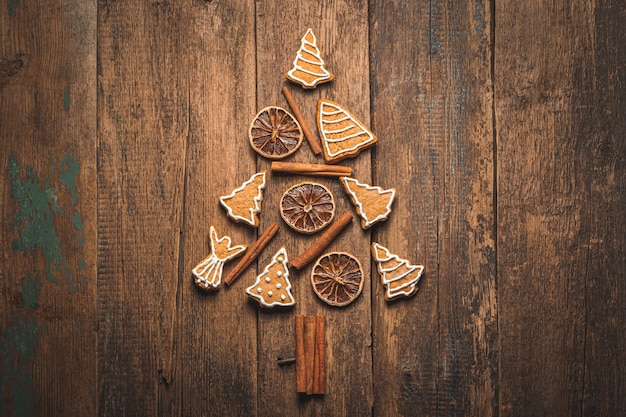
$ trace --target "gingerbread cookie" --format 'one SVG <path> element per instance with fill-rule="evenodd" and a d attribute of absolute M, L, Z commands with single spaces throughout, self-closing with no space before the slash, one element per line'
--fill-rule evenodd
<path fill-rule="evenodd" d="M 293 62 L 293 68 L 284 75 L 289 80 L 300 85 L 306 89 L 314 89 L 318 84 L 333 81 L 334 75 L 327 70 L 316 43 L 316 38 L 311 29 L 308 29 L 301 41 L 301 45 Z"/>
<path fill-rule="evenodd" d="M 246 289 L 246 293 L 260 304 L 261 307 L 268 308 L 293 306 L 295 301 L 291 293 L 291 284 L 289 278 L 288 259 L 286 251 L 283 246 L 273 257 L 271 262 L 267 265 L 262 273 L 258 275 L 254 284 Z"/>
<path fill-rule="evenodd" d="M 395 197 L 395 189 L 390 189 L 386 190 L 378 186 L 373 186 L 361 183 L 354 178 L 346 177 L 342 177 L 341 182 L 350 199 L 354 205 L 358 214 L 361 218 L 361 227 L 365 230 L 371 227 L 376 223 L 387 219 L 391 211 L 391 206 Z"/>
<path fill-rule="evenodd" d="M 266 171 L 264 170 L 254 175 L 229 195 L 220 197 L 220 203 L 227 211 L 227 215 L 236 222 L 242 222 L 254 227 L 259 227 L 259 221 L 258 215 L 261 210 L 261 205 L 263 197 L 263 190 L 266 184 Z"/>
<path fill-rule="evenodd" d="M 209 237 L 211 244 L 211 254 L 194 267 L 192 271 L 195 284 L 200 288 L 206 291 L 211 291 L 219 289 L 224 263 L 242 254 L 246 249 L 248 245 L 241 245 L 231 246 L 231 241 L 230 237 L 226 236 L 219 238 L 214 226 L 210 226 Z"/>
<path fill-rule="evenodd" d="M 396 299 L 409 297 L 417 293 L 418 289 L 417 285 L 425 267 L 421 265 L 411 265 L 408 260 L 402 259 L 396 255 L 391 253 L 387 248 L 373 241 L 371 248 L 372 254 L 375 260 L 378 264 L 378 270 L 382 280 L 383 284 L 386 287 L 385 298 L 388 302 Z"/>
<path fill-rule="evenodd" d="M 348 111 L 338 104 L 329 100 L 321 99 L 318 102 L 317 123 L 318 129 L 322 140 L 324 157 L 328 162 L 332 163 L 356 156 L 362 151 L 376 144 L 377 138 L 364 124 Z"/>

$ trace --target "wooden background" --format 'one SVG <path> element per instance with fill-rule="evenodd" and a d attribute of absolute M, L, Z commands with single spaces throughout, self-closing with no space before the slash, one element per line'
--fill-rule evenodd
<path fill-rule="evenodd" d="M 620 0 L 541 0 L 319 1 L 185 0 L 175 1 L 53 0 L 45 2 L 6 0 L 0 7 L 0 222 L 0 416 L 626 416 L 626 31 L 626 5 Z M 365 233 L 354 223 L 330 248 L 357 254 L 369 276 L 361 298 L 345 309 L 329 308 L 318 300 L 308 285 L 309 268 L 293 276 L 296 307 L 289 312 L 264 312 L 246 300 L 244 289 L 282 244 L 293 257 L 312 241 L 290 231 L 279 218 L 276 202 L 286 187 L 300 179 L 272 174 L 265 195 L 261 231 L 274 219 L 282 225 L 278 236 L 255 264 L 232 286 L 206 296 L 192 285 L 191 268 L 208 253 L 207 228 L 212 224 L 239 243 L 253 243 L 258 231 L 228 221 L 217 199 L 269 164 L 249 148 L 246 129 L 260 107 L 287 104 L 279 91 L 306 28 L 312 27 L 335 81 L 310 92 L 291 87 L 311 125 L 319 96 L 342 103 L 370 126 L 380 139 L 376 147 L 347 162 L 359 179 L 399 191 L 390 220 Z M 295 367 L 277 367 L 276 360 L 294 355 L 294 313 L 327 316 L 327 395 L 302 399 L 295 393 Z M 367 248 L 375 240 L 427 268 L 418 294 L 409 300 L 388 304 Z M 322 179 L 338 197 L 340 213 L 351 208 L 336 181 Z M 290 160 L 320 163 L 305 143 Z"/>

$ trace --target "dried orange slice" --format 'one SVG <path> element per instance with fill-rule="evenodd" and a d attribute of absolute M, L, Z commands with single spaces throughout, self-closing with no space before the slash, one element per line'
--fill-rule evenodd
<path fill-rule="evenodd" d="M 332 220 L 334 216 L 335 208 L 334 198 L 328 189 L 324 186 L 320 184 L 311 182 L 305 182 L 294 185 L 283 194 L 280 204 L 280 213 L 282 218 L 290 227 L 299 232 L 307 234 L 312 234 L 326 227 Z"/>
<path fill-rule="evenodd" d="M 364 280 L 364 275 L 362 267 L 358 259 L 348 253 L 340 252 L 331 252 L 320 257 L 313 268 L 311 276 L 311 281 L 314 291 L 319 298 L 330 305 L 339 307 L 347 305 L 354 301 L 362 292 Z"/>
<path fill-rule="evenodd" d="M 271 106 L 263 109 L 257 114 L 252 123 L 249 130 L 249 138 L 251 146 L 256 152 L 265 157 L 271 159 L 281 159 L 295 152 L 301 145 L 303 138 L 303 133 L 301 128 L 295 117 L 284 109 L 279 107 Z"/>

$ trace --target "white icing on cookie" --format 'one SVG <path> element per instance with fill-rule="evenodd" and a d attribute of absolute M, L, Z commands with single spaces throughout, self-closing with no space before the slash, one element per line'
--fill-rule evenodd
<path fill-rule="evenodd" d="M 317 46 L 316 38 L 311 29 L 309 28 L 301 40 L 301 45 L 293 62 L 293 68 L 285 75 L 290 79 L 301 84 L 306 88 L 313 88 L 319 83 L 330 81 L 333 77 L 331 73 L 324 67 L 325 63 L 321 56 L 320 52 Z M 310 75 L 313 77 L 310 81 L 298 75 L 298 71 Z M 301 63 L 307 63 L 316 68 L 316 70 L 306 69 Z"/>
<path fill-rule="evenodd" d="M 258 275 L 254 284 L 246 289 L 246 293 L 258 302 L 263 307 L 271 308 L 277 306 L 293 306 L 295 301 L 291 293 L 291 284 L 289 280 L 288 257 L 285 249 L 283 246 L 273 257 L 271 262 L 267 265 L 262 273 Z M 264 288 L 276 288 L 274 289 L 268 289 L 266 293 L 257 290 L 267 283 L 271 285 Z M 281 274 L 276 273 L 281 271 Z"/>
<path fill-rule="evenodd" d="M 326 100 L 320 100 L 318 107 L 318 125 L 323 144 L 326 154 L 329 158 L 337 158 L 355 151 L 362 148 L 364 149 L 377 141 L 376 137 L 358 120 L 347 111 L 337 104 Z M 363 139 L 358 141 L 350 147 L 335 150 L 331 149 L 331 144 L 335 144 L 347 141 L 361 136 Z M 347 121 L 350 123 L 346 125 L 337 127 L 333 126 L 341 124 Z M 343 116 L 338 118 L 332 117 L 343 113 Z M 341 135 L 341 134 L 352 131 L 352 133 Z"/>
<path fill-rule="evenodd" d="M 421 265 L 411 265 L 408 260 L 403 259 L 392 253 L 385 247 L 375 242 L 372 245 L 372 253 L 375 260 L 378 264 L 378 270 L 386 289 L 386 299 L 389 300 L 402 296 L 409 296 L 414 294 L 418 283 L 425 267 Z M 394 287 L 393 283 L 397 283 L 400 281 L 406 281 Z"/>
<path fill-rule="evenodd" d="M 248 246 L 242 245 L 231 246 L 232 243 L 230 237 L 226 236 L 219 238 L 214 227 L 211 225 L 209 235 L 211 246 L 211 254 L 192 269 L 192 273 L 195 278 L 196 284 L 206 289 L 216 289 L 220 286 L 224 263 L 241 254 Z M 219 249 L 219 254 L 215 251 Z"/>
<path fill-rule="evenodd" d="M 254 227 L 258 226 L 258 220 L 256 217 L 261 211 L 261 202 L 263 198 L 263 190 L 266 185 L 266 171 L 262 171 L 255 174 L 248 180 L 244 182 L 241 186 L 237 188 L 229 195 L 220 197 L 220 203 L 227 211 L 228 216 L 234 220 L 246 223 Z M 250 202 L 250 206 L 247 209 L 247 214 L 245 217 L 239 213 L 235 213 L 233 207 L 227 203 L 234 198 L 251 184 L 257 180 L 257 177 L 261 177 L 261 183 L 257 188 L 257 193 Z"/>
<path fill-rule="evenodd" d="M 351 200 L 357 208 L 357 212 L 363 220 L 361 228 L 366 229 L 372 226 L 376 223 L 382 220 L 387 219 L 391 211 L 391 207 L 395 197 L 395 189 L 390 189 L 386 190 L 378 186 L 372 186 L 367 184 L 361 183 L 356 179 L 348 177 L 342 177 L 341 180 L 344 184 L 344 188 L 349 195 Z M 368 208 L 363 203 L 353 188 L 355 186 L 364 189 L 368 192 L 374 192 L 374 197 L 385 198 L 388 200 L 385 206 L 385 211 L 374 216 Z"/>

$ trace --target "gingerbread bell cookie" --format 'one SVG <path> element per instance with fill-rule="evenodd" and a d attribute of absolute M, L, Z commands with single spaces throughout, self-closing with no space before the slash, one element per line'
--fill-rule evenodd
<path fill-rule="evenodd" d="M 373 186 L 362 183 L 353 178 L 347 177 L 342 177 L 341 182 L 345 190 L 356 209 L 357 213 L 361 218 L 361 227 L 365 230 L 371 227 L 378 222 L 386 220 L 391 212 L 391 206 L 395 197 L 395 189 L 384 189 L 378 186 Z"/>
<path fill-rule="evenodd" d="M 422 275 L 424 268 L 422 265 L 411 265 L 408 260 L 399 258 L 397 255 L 393 254 L 385 247 L 378 243 L 374 242 L 371 247 L 372 254 L 378 266 L 378 270 L 385 288 L 385 300 L 392 301 L 401 298 L 410 297 L 419 291 L 417 285 Z"/>
<path fill-rule="evenodd" d="M 313 31 L 309 28 L 301 40 L 301 45 L 293 62 L 293 68 L 284 75 L 288 80 L 298 84 L 307 89 L 314 89 L 318 84 L 333 81 L 334 75 L 325 68 L 325 63 L 321 56 L 320 52 L 317 46 L 317 41 Z"/>
<path fill-rule="evenodd" d="M 295 301 L 291 293 L 291 283 L 289 279 L 288 259 L 286 251 L 283 246 L 273 257 L 271 262 L 267 265 L 262 273 L 258 275 L 254 284 L 246 289 L 246 293 L 252 298 L 259 303 L 261 307 L 267 308 L 280 307 L 289 307 L 294 305 Z"/>
<path fill-rule="evenodd" d="M 322 146 L 324 157 L 327 162 L 332 163 L 357 156 L 360 152 L 375 145 L 378 139 L 361 121 L 340 105 L 329 100 L 323 99 L 318 100 L 317 125 L 322 141 Z"/>
<path fill-rule="evenodd" d="M 252 176 L 239 187 L 234 190 L 230 195 L 220 197 L 220 203 L 227 211 L 228 217 L 237 222 L 242 222 L 256 228 L 260 225 L 258 215 L 261 210 L 261 205 L 263 197 L 263 190 L 266 184 L 266 175 L 267 171 L 264 170 Z"/>

